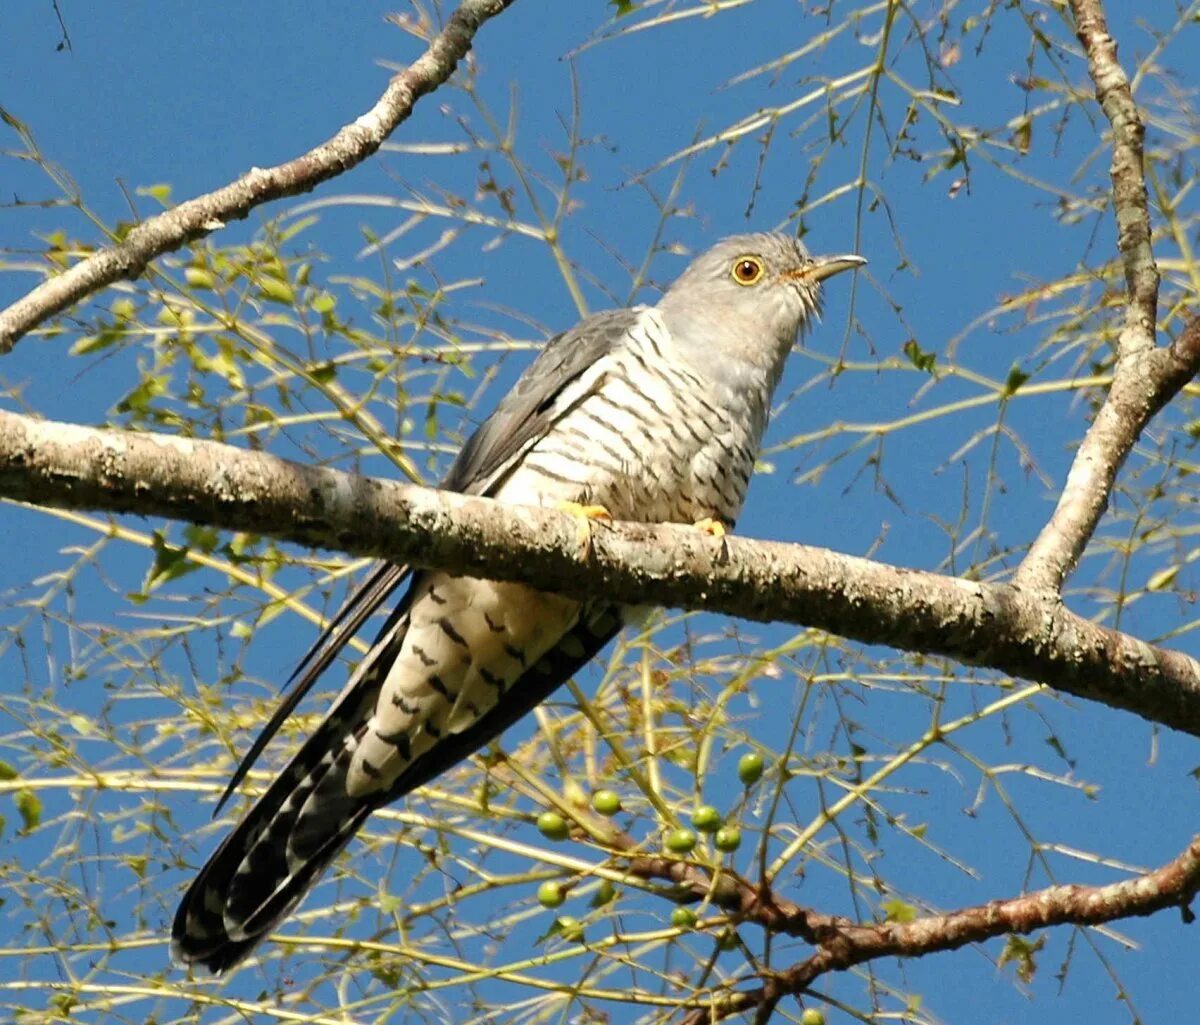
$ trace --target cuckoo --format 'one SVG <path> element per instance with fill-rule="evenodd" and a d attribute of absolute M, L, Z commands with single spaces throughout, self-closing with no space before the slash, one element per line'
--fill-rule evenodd
<path fill-rule="evenodd" d="M 475 751 L 536 706 L 600 651 L 622 626 L 624 607 L 598 596 L 581 602 L 525 586 L 382 563 L 349 599 L 297 667 L 291 688 L 237 770 L 225 794 L 227 799 L 271 737 L 352 635 L 407 580 L 407 587 L 319 726 L 213 854 L 185 894 L 174 921 L 172 951 L 177 962 L 221 972 L 238 963 L 301 899 L 374 810 L 411 792 Z M 784 362 L 801 332 L 819 313 L 822 281 L 866 262 L 857 256 L 812 257 L 794 237 L 765 233 L 728 237 L 694 260 L 655 305 L 597 313 L 550 341 L 466 444 L 441 484 L 446 490 L 630 521 L 693 524 L 717 533 L 733 525 L 741 508 Z"/>

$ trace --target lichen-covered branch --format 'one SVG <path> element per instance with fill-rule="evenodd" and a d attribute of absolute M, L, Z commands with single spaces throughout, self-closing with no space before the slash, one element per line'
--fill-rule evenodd
<path fill-rule="evenodd" d="M 861 641 L 951 658 L 1042 682 L 1200 737 L 1200 664 L 1182 652 L 1156 647 L 1073 614 L 1053 595 L 1012 585 L 982 583 L 891 566 L 822 549 L 736 538 L 716 539 L 683 526 L 596 524 L 590 544 L 581 549 L 574 518 L 552 510 L 517 506 L 308 466 L 218 443 L 127 431 L 91 429 L 0 412 L 0 496 L 50 506 L 161 516 L 333 550 L 531 584 L 581 598 L 603 593 L 618 601 L 717 611 L 759 621 L 777 620 L 809 625 Z"/>
<path fill-rule="evenodd" d="M 909 922 L 862 925 L 803 912 L 807 929 L 812 931 L 818 949 L 810 957 L 785 970 L 771 974 L 761 987 L 736 993 L 725 1001 L 685 1018 L 686 1025 L 698 1025 L 756 1009 L 771 1010 L 785 996 L 803 994 L 820 976 L 884 957 L 914 957 L 954 949 L 1006 934 L 1026 934 L 1042 928 L 1066 924 L 1092 926 L 1124 918 L 1146 916 L 1170 907 L 1179 907 L 1188 922 L 1193 917 L 1189 905 L 1200 886 L 1200 836 L 1196 836 L 1179 856 L 1152 872 L 1105 886 L 1064 885 Z"/>
<path fill-rule="evenodd" d="M 1118 472 L 1148 423 L 1200 369 L 1200 320 L 1193 320 L 1171 346 L 1137 352 L 1119 361 L 1108 396 L 1088 430 L 1076 454 L 1052 517 L 1037 537 L 1015 575 L 1015 583 L 1029 590 L 1042 589 L 1058 593 L 1091 539 L 1106 509 Z"/>
<path fill-rule="evenodd" d="M 42 283 L 0 313 L 0 355 L 9 351 L 23 335 L 52 316 L 118 280 L 137 277 L 153 259 L 223 227 L 227 221 L 245 218 L 255 206 L 308 191 L 365 161 L 410 114 L 417 100 L 446 81 L 470 48 L 476 32 L 488 20 L 506 10 L 515 0 L 464 0 L 442 30 L 433 36 L 425 52 L 405 70 L 394 76 L 380 98 L 368 111 L 339 130 L 332 138 L 292 160 L 270 168 L 254 168 L 235 181 L 208 194 L 192 199 L 134 227 L 121 242 L 107 247 Z"/>
<path fill-rule="evenodd" d="M 1123 260 L 1126 282 L 1125 322 L 1118 339 L 1114 378 L 1110 393 L 1079 448 L 1051 519 L 1039 534 L 1017 573 L 1017 581 L 1027 587 L 1059 591 L 1076 565 L 1104 513 L 1119 470 L 1150 418 L 1175 394 L 1176 355 L 1155 347 L 1159 277 L 1151 245 L 1151 227 L 1144 169 L 1144 124 L 1109 32 L 1101 0 L 1069 0 L 1078 37 L 1083 46 L 1098 101 L 1111 126 L 1113 147 L 1111 178 L 1118 247 Z M 1200 349 L 1194 334 L 1188 340 L 1186 358 L 1194 358 L 1193 350 Z"/>
<path fill-rule="evenodd" d="M 1110 170 L 1118 249 L 1124 262 L 1127 295 L 1126 322 L 1117 344 L 1120 358 L 1153 348 L 1156 330 L 1159 277 L 1152 250 L 1149 207 L 1144 170 L 1144 124 L 1131 90 L 1130 81 L 1118 59 L 1116 44 L 1109 31 L 1101 0 L 1069 0 L 1077 35 L 1083 46 L 1099 103 L 1112 128 L 1113 155 Z"/>

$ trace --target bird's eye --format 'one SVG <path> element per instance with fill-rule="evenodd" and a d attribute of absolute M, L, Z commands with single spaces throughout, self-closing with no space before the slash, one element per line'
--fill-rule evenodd
<path fill-rule="evenodd" d="M 762 261 L 758 257 L 752 256 L 741 256 L 734 261 L 731 270 L 732 277 L 739 285 L 748 286 L 757 283 L 764 273 Z"/>

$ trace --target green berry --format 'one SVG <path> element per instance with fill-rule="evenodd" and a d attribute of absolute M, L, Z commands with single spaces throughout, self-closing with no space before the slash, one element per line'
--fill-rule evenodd
<path fill-rule="evenodd" d="M 571 942 L 581 942 L 584 937 L 583 924 L 577 919 L 570 916 L 560 916 L 556 922 L 557 930 L 562 938 Z"/>
<path fill-rule="evenodd" d="M 743 784 L 748 787 L 757 782 L 763 774 L 764 768 L 764 759 L 757 753 L 747 753 L 740 758 L 737 769 L 738 777 Z"/>
<path fill-rule="evenodd" d="M 559 813 L 552 811 L 545 811 L 538 816 L 537 826 L 540 832 L 549 839 L 557 841 L 565 840 L 569 834 L 569 827 L 566 821 Z"/>
<path fill-rule="evenodd" d="M 724 951 L 736 950 L 739 946 L 739 939 L 738 935 L 734 929 L 730 928 L 723 931 L 719 936 L 717 940 L 717 946 L 719 950 Z"/>
<path fill-rule="evenodd" d="M 594 811 L 602 816 L 611 817 L 620 812 L 622 807 L 620 796 L 614 791 L 610 789 L 599 789 L 592 795 L 591 804 Z"/>
<path fill-rule="evenodd" d="M 591 907 L 602 907 L 612 902 L 616 896 L 616 891 L 615 887 L 611 881 L 605 879 L 600 882 L 591 900 Z"/>
<path fill-rule="evenodd" d="M 689 929 L 695 927 L 697 920 L 697 916 L 690 908 L 679 906 L 673 909 L 670 919 L 672 925 L 681 929 Z"/>
<path fill-rule="evenodd" d="M 724 852 L 734 852 L 740 847 L 742 838 L 739 828 L 732 826 L 727 826 L 719 829 L 714 837 L 714 844 L 717 849 Z"/>
<path fill-rule="evenodd" d="M 717 831 L 722 825 L 722 816 L 716 808 L 710 805 L 702 805 L 692 815 L 691 820 L 694 828 L 703 833 L 711 833 Z"/>
<path fill-rule="evenodd" d="M 684 828 L 677 828 L 668 833 L 665 843 L 666 848 L 673 853 L 686 854 L 693 850 L 697 841 L 696 834 L 691 830 Z"/>
<path fill-rule="evenodd" d="M 538 888 L 537 895 L 539 903 L 546 908 L 557 908 L 565 901 L 565 895 L 562 886 L 556 881 L 545 881 Z"/>
<path fill-rule="evenodd" d="M 818 1009 L 809 1007 L 804 1009 L 800 1020 L 802 1025 L 826 1025 L 826 1019 L 824 1013 Z"/>

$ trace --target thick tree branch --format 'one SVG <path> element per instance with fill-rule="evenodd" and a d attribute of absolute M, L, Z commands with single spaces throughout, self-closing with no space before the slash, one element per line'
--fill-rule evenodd
<path fill-rule="evenodd" d="M 1118 472 L 1148 423 L 1200 370 L 1200 318 L 1192 321 L 1171 346 L 1136 352 L 1119 360 L 1109 393 L 1079 447 L 1053 515 L 1035 541 L 1017 571 L 1014 583 L 1026 589 L 1043 589 L 1058 593 L 1093 535 L 1105 510 Z"/>
<path fill-rule="evenodd" d="M 1078 451 L 1053 516 L 1040 533 L 1018 571 L 1016 580 L 1024 586 L 1059 592 L 1092 537 L 1107 506 L 1118 471 L 1150 418 L 1177 392 L 1179 373 L 1194 374 L 1198 339 L 1189 337 L 1181 365 L 1178 352 L 1166 353 L 1155 348 L 1159 278 L 1151 244 L 1151 227 L 1144 171 L 1144 125 L 1108 29 L 1101 0 L 1069 0 L 1077 32 L 1085 52 L 1097 99 L 1112 127 L 1113 145 L 1111 176 L 1118 248 L 1122 256 L 1126 280 L 1125 324 L 1119 336 L 1113 386 Z"/>
<path fill-rule="evenodd" d="M 133 228 L 121 243 L 106 247 L 59 275 L 49 278 L 0 313 L 0 355 L 10 350 L 23 335 L 52 316 L 118 280 L 138 277 L 152 260 L 223 227 L 230 220 L 245 218 L 252 209 L 268 202 L 308 191 L 366 160 L 410 114 L 417 100 L 446 81 L 470 49 L 474 36 L 483 23 L 507 9 L 515 0 L 464 0 L 441 31 L 432 38 L 424 54 L 391 81 L 375 105 L 326 142 L 288 162 L 266 169 L 254 168 L 233 183 L 186 202 Z"/>
<path fill-rule="evenodd" d="M 816 548 L 735 538 L 718 540 L 685 527 L 624 524 L 596 527 L 587 552 L 580 550 L 575 519 L 564 514 L 310 467 L 222 444 L 125 431 L 91 429 L 2 412 L 0 416 L 0 496 L 50 506 L 161 516 L 361 555 L 528 583 L 580 598 L 606 594 L 619 601 L 712 610 L 754 620 L 802 623 L 858 640 L 952 658 L 1041 682 L 1200 736 L 1200 663 L 1180 652 L 1157 647 L 1075 616 L 1054 595 L 900 568 Z"/>
<path fill-rule="evenodd" d="M 805 913 L 806 927 L 814 932 L 818 949 L 810 958 L 768 978 L 762 987 L 734 994 L 728 1001 L 685 1018 L 687 1025 L 697 1025 L 759 1008 L 771 1009 L 785 996 L 802 994 L 819 976 L 883 957 L 914 957 L 954 949 L 1006 934 L 1025 933 L 1056 925 L 1093 926 L 1119 919 L 1146 916 L 1170 907 L 1181 907 L 1186 921 L 1193 920 L 1189 905 L 1200 886 L 1200 836 L 1195 836 L 1182 854 L 1162 867 L 1144 875 L 1105 886 L 1056 886 L 1037 892 L 908 922 L 865 926 Z"/>

